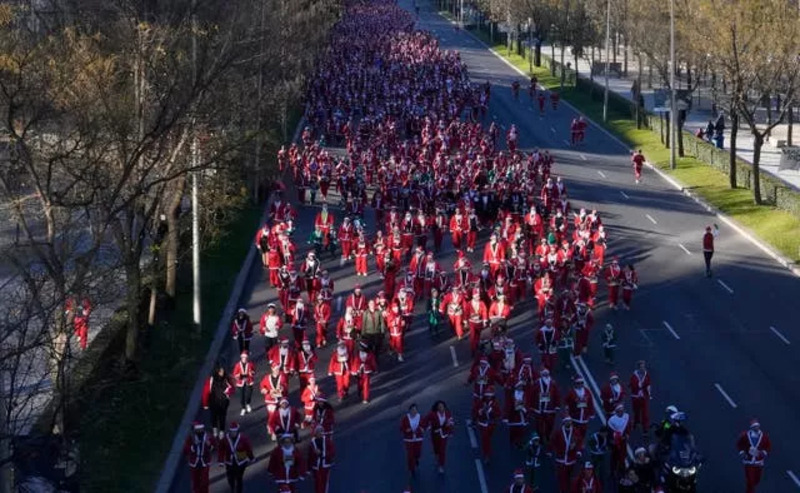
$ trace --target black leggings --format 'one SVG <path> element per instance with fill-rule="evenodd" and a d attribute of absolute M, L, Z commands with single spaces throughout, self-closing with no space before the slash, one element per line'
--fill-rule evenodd
<path fill-rule="evenodd" d="M 226 400 L 224 403 L 216 403 L 212 402 L 210 405 L 211 425 L 212 427 L 224 432 L 226 429 L 226 418 L 229 401 Z"/>
<path fill-rule="evenodd" d="M 226 475 L 229 486 L 232 493 L 242 493 L 243 489 L 243 476 L 247 465 L 241 465 L 233 464 L 226 466 Z"/>
<path fill-rule="evenodd" d="M 707 273 L 711 271 L 711 262 L 714 252 L 704 251 L 704 258 L 705 262 L 706 270 Z"/>
<path fill-rule="evenodd" d="M 251 401 L 253 390 L 253 386 L 245 384 L 241 388 L 241 407 L 244 408 L 251 403 Z"/>

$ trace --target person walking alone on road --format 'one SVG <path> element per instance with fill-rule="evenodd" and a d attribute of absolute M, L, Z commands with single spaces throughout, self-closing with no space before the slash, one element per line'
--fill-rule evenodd
<path fill-rule="evenodd" d="M 214 438 L 222 438 L 226 428 L 225 424 L 230 398 L 234 391 L 234 386 L 231 379 L 224 366 L 218 362 L 212 374 L 207 380 L 202 393 L 202 408 L 210 410 L 213 433 Z"/>
<path fill-rule="evenodd" d="M 251 444 L 248 438 L 240 433 L 239 424 L 236 422 L 232 422 L 229 428 L 228 434 L 223 439 L 219 441 L 218 458 L 218 462 L 226 467 L 226 473 L 227 481 L 230 487 L 231 493 L 243 493 L 243 478 L 245 470 L 248 464 L 254 460 L 254 456 Z"/>
<path fill-rule="evenodd" d="M 253 326 L 247 311 L 243 308 L 239 308 L 235 317 L 232 322 L 231 328 L 232 334 L 232 338 L 237 341 L 239 350 L 240 353 L 250 350 L 250 344 L 253 334 Z"/>
<path fill-rule="evenodd" d="M 702 240 L 704 257 L 706 270 L 706 277 L 712 277 L 711 261 L 714 254 L 714 241 L 718 233 L 718 229 L 715 224 L 713 232 L 711 226 L 707 226 Z"/>
<path fill-rule="evenodd" d="M 642 168 L 645 161 L 645 158 L 641 150 L 636 150 L 632 155 L 631 160 L 634 172 L 635 181 L 638 185 L 640 183 L 641 177 Z"/>
<path fill-rule="evenodd" d="M 652 399 L 650 374 L 647 370 L 646 363 L 643 359 L 637 362 L 637 367 L 631 376 L 629 384 L 630 389 L 633 414 L 633 428 L 641 424 L 644 436 L 648 436 L 650 427 L 649 404 Z"/>
<path fill-rule="evenodd" d="M 186 439 L 184 446 L 184 454 L 187 458 L 188 464 L 190 468 L 191 493 L 209 493 L 209 470 L 212 460 L 212 453 L 214 449 L 215 438 L 208 435 L 205 430 L 205 425 L 199 422 L 195 421 L 192 428 L 192 432 Z"/>
<path fill-rule="evenodd" d="M 314 480 L 314 493 L 328 493 L 330 473 L 335 457 L 335 449 L 333 441 L 330 435 L 325 435 L 323 426 L 315 426 L 308 450 L 308 461 Z"/>
<path fill-rule="evenodd" d="M 744 466 L 746 483 L 746 493 L 755 493 L 757 485 L 760 483 L 763 471 L 765 459 L 771 450 L 771 443 L 768 435 L 760 429 L 760 424 L 757 419 L 753 419 L 750 424 L 749 430 L 742 432 L 737 442 L 737 446 L 738 452 Z"/>

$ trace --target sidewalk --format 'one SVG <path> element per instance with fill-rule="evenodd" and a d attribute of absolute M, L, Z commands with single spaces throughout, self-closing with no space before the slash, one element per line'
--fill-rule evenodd
<path fill-rule="evenodd" d="M 760 167 L 762 171 L 780 180 L 793 189 L 800 191 L 800 170 L 779 170 L 781 151 L 775 146 L 779 140 L 786 140 L 788 124 L 780 124 L 773 129 L 771 140 L 763 145 L 761 152 Z M 715 120 L 712 110 L 711 87 L 700 85 L 692 95 L 692 109 L 688 112 L 684 128 L 693 134 L 699 128 L 705 129 L 709 120 Z M 632 55 L 628 57 L 628 77 L 621 78 L 612 73 L 609 77 L 609 90 L 632 102 L 631 88 L 638 75 L 638 62 Z M 747 127 L 740 127 L 737 137 L 737 157 L 749 163 L 753 161 L 753 140 Z M 652 112 L 655 105 L 655 90 L 662 86 L 659 76 L 653 71 L 652 88 L 648 88 L 648 73 L 645 65 L 642 77 L 642 93 L 647 111 Z M 587 56 L 578 60 L 578 74 L 583 79 L 589 79 L 591 64 Z M 543 58 L 550 58 L 553 48 L 549 45 L 542 45 Z M 565 63 L 575 64 L 575 60 L 567 47 L 564 57 Z M 605 75 L 594 75 L 594 81 L 602 87 L 605 83 Z M 605 62 L 604 50 L 596 50 L 596 59 Z M 724 143 L 726 150 L 730 140 L 730 129 L 726 128 Z M 555 46 L 555 61 L 561 62 L 561 49 Z M 616 61 L 621 64 L 624 58 L 618 53 Z M 726 127 L 731 126 L 728 118 L 726 118 Z M 680 90 L 682 84 L 676 84 Z M 762 116 L 765 123 L 766 117 Z"/>

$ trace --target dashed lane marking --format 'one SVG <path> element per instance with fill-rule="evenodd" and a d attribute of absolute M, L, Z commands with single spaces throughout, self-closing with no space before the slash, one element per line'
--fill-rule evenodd
<path fill-rule="evenodd" d="M 668 322 L 664 321 L 663 320 L 663 324 L 674 337 L 676 340 L 680 340 L 680 336 L 677 333 Z"/>
<path fill-rule="evenodd" d="M 800 480 L 796 474 L 790 470 L 787 470 L 787 474 L 794 483 L 799 487 L 800 487 Z"/>
<path fill-rule="evenodd" d="M 583 154 L 581 154 L 579 155 L 582 160 L 586 161 L 587 159 L 587 157 Z"/>
<path fill-rule="evenodd" d="M 457 368 L 458 366 L 458 362 L 455 348 L 452 345 L 448 348 L 450 348 L 451 357 L 452 357 L 453 366 Z"/>
<path fill-rule="evenodd" d="M 627 199 L 631 198 L 623 191 L 620 191 L 620 193 L 623 197 L 623 198 Z"/>
<path fill-rule="evenodd" d="M 683 244 L 679 244 L 679 247 L 688 255 L 692 255 L 692 254 Z"/>
<path fill-rule="evenodd" d="M 597 172 L 601 177 L 605 179 L 606 178 L 607 178 L 605 174 L 602 171 L 598 170 Z"/>
<path fill-rule="evenodd" d="M 731 294 L 734 294 L 734 290 L 721 280 L 718 279 L 717 282 L 726 290 Z"/>
<path fill-rule="evenodd" d="M 466 426 L 469 439 L 471 447 L 474 449 L 478 449 L 478 444 L 476 436 L 474 431 L 471 425 L 473 423 L 468 418 L 467 422 L 467 426 Z"/>
<path fill-rule="evenodd" d="M 488 489 L 485 476 L 483 469 L 483 466 L 480 459 L 475 459 L 475 463 L 477 471 L 480 487 L 482 493 L 488 493 Z"/>
<path fill-rule="evenodd" d="M 648 221 L 649 219 L 653 224 L 657 224 L 657 222 L 651 215 L 647 214 L 644 215 L 647 217 Z"/>
<path fill-rule="evenodd" d="M 787 345 L 791 345 L 791 343 L 779 330 L 772 326 L 770 326 L 770 330 L 780 339 Z"/>
<path fill-rule="evenodd" d="M 715 387 L 732 408 L 736 409 L 738 406 L 725 391 L 719 383 L 714 383 Z"/>

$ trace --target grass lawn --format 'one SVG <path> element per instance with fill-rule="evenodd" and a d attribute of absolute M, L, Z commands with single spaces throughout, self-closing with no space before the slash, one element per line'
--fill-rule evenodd
<path fill-rule="evenodd" d="M 121 381 L 117 374 L 97 375 L 85 386 L 89 391 L 82 396 L 80 421 L 81 467 L 81 491 L 143 493 L 152 491 L 185 408 L 187 398 L 193 387 L 238 272 L 249 249 L 263 209 L 254 205 L 242 210 L 238 218 L 229 226 L 227 236 L 202 255 L 202 318 L 205 322 L 201 334 L 192 328 L 192 301 L 191 274 L 182 277 L 175 310 L 153 330 L 140 369 L 140 378 L 134 381 Z"/>
<path fill-rule="evenodd" d="M 789 213 L 770 206 L 755 206 L 751 191 L 746 189 L 730 189 L 727 175 L 689 155 L 679 159 L 675 170 L 669 169 L 669 150 L 662 144 L 658 133 L 646 128 L 638 129 L 631 115 L 609 105 L 608 121 L 604 123 L 602 116 L 602 102 L 594 99 L 588 91 L 565 85 L 560 92 L 561 97 L 577 108 L 591 119 L 604 127 L 632 148 L 641 149 L 650 162 L 700 196 L 716 208 L 734 219 L 794 262 L 800 262 L 800 219 Z M 529 72 L 529 61 L 512 50 L 510 54 L 504 43 L 490 43 L 488 31 L 471 31 L 507 60 L 525 73 Z M 534 67 L 533 73 L 544 87 L 559 88 L 561 78 L 552 76 L 548 67 Z"/>

